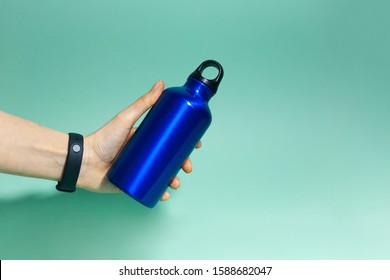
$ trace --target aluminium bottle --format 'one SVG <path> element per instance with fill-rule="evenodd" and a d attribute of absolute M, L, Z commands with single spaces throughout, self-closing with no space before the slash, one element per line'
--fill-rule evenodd
<path fill-rule="evenodd" d="M 208 103 L 217 91 L 224 74 L 222 66 L 215 60 L 207 60 L 202 63 L 188 78 L 185 84 L 180 87 L 174 87 L 165 89 L 157 101 L 152 107 L 132 137 L 122 150 L 113 164 L 107 175 L 108 179 L 119 188 L 139 202 L 148 207 L 152 208 L 156 205 L 174 177 L 179 171 L 183 163 L 189 156 L 211 123 L 212 117 Z M 215 79 L 208 79 L 201 75 L 207 67 L 214 67 L 219 71 Z"/>

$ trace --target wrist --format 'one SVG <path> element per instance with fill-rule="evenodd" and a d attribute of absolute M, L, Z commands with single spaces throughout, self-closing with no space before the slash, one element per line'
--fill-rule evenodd
<path fill-rule="evenodd" d="M 66 160 L 68 135 L 64 133 L 57 131 L 45 128 L 41 126 L 34 124 L 30 131 L 27 131 L 27 134 L 33 134 L 33 131 L 40 131 L 40 135 L 45 135 L 42 137 L 34 137 L 39 134 L 37 133 L 32 136 L 21 137 L 21 139 L 28 139 L 28 141 L 19 141 L 20 145 L 19 152 L 25 155 L 26 161 L 26 165 L 18 165 L 18 172 L 13 172 L 19 175 L 35 177 L 49 179 L 58 181 L 62 177 L 63 167 Z M 17 159 L 17 156 L 13 157 Z"/>
<path fill-rule="evenodd" d="M 84 137 L 84 148 L 80 171 L 76 185 L 76 186 L 81 187 L 87 186 L 86 185 L 87 180 L 88 182 L 88 176 L 87 176 L 90 171 L 91 167 L 91 160 L 92 162 L 90 147 L 90 142 L 89 137 Z"/>
<path fill-rule="evenodd" d="M 93 142 L 94 144 L 93 138 L 93 134 L 88 136 L 84 137 L 84 151 L 79 176 L 77 182 L 77 187 L 85 189 L 92 191 L 97 191 L 99 187 L 102 183 L 104 179 L 105 173 L 107 172 L 99 163 L 99 159 L 94 149 Z"/>

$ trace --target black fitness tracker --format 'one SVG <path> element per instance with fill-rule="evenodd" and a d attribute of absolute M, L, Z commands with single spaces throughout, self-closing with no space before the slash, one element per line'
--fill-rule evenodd
<path fill-rule="evenodd" d="M 56 187 L 57 191 L 70 192 L 74 192 L 76 189 L 76 185 L 80 171 L 82 161 L 83 153 L 83 146 L 84 140 L 82 135 L 75 133 L 69 133 L 69 137 L 68 152 L 61 181 L 59 181 Z"/>

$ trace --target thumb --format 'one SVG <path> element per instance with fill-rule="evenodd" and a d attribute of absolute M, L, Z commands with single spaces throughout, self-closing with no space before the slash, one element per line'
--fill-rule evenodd
<path fill-rule="evenodd" d="M 126 115 L 130 123 L 134 124 L 150 107 L 154 105 L 154 104 L 160 96 L 164 88 L 164 83 L 161 79 L 154 84 L 154 85 L 147 93 L 142 96 L 135 102 L 122 111 L 121 114 L 122 114 Z"/>

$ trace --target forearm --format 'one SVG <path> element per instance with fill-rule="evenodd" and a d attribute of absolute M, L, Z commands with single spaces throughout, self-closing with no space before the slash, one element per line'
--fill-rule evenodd
<path fill-rule="evenodd" d="M 0 172 L 18 175 L 42 178 L 54 180 L 60 180 L 66 159 L 68 142 L 68 134 L 42 126 L 30 121 L 0 111 Z"/>

